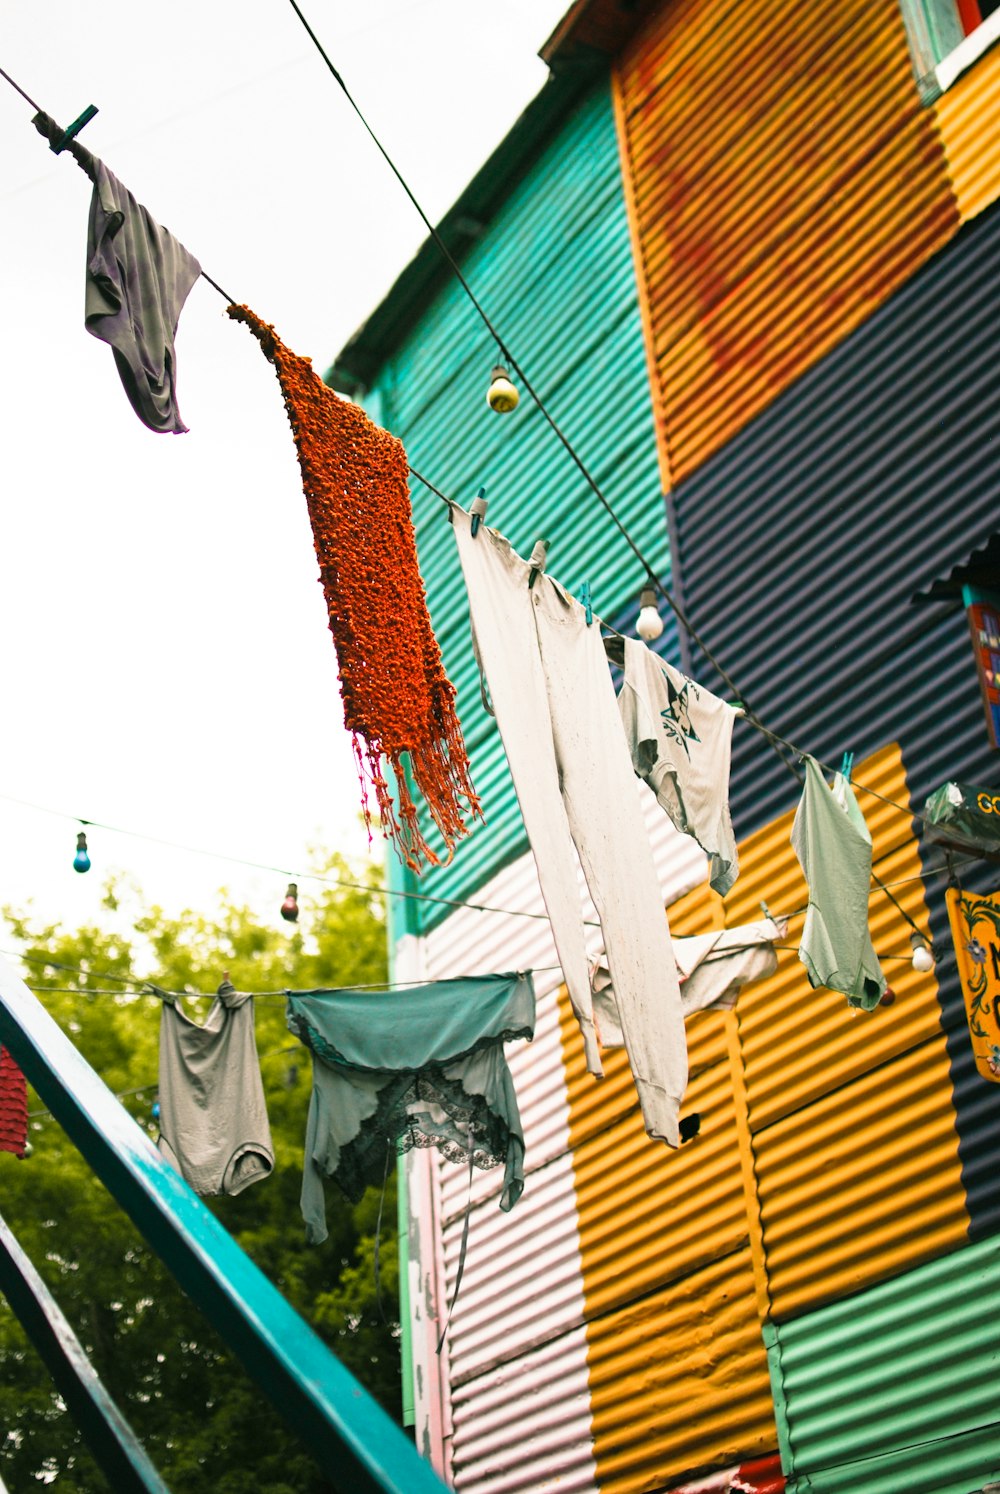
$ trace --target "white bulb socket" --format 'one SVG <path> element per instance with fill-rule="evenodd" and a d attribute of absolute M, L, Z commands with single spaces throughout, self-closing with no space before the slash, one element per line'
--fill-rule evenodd
<path fill-rule="evenodd" d="M 647 587 L 642 590 L 640 598 L 640 610 L 636 625 L 637 635 L 647 643 L 653 642 L 661 636 L 664 630 L 664 625 L 656 604 L 656 594 L 653 588 Z"/>
<path fill-rule="evenodd" d="M 935 967 L 935 959 L 931 949 L 921 935 L 915 933 L 911 935 L 912 953 L 911 961 L 913 969 L 920 973 L 929 973 Z"/>

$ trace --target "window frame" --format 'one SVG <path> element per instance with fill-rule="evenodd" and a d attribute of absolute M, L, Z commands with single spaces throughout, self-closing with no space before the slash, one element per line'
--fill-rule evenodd
<path fill-rule="evenodd" d="M 964 33 L 958 0 L 899 0 L 919 91 L 924 102 L 931 103 L 949 89 L 963 73 L 1000 39 L 1000 8 L 988 15 L 968 34 Z"/>

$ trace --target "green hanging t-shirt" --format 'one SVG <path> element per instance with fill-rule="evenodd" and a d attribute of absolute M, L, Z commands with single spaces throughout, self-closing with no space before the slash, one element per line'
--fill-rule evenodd
<path fill-rule="evenodd" d="M 872 840 L 848 779 L 836 774 L 832 790 L 815 759 L 805 756 L 805 789 L 792 826 L 791 842 L 808 882 L 809 901 L 799 952 L 812 984 L 844 993 L 851 1005 L 869 1010 L 877 1005 L 887 986 L 869 933 L 868 910 L 872 865 Z"/>

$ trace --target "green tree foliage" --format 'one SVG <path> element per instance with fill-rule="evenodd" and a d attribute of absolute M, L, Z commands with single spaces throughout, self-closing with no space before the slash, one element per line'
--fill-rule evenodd
<path fill-rule="evenodd" d="M 172 1489 L 184 1494 L 317 1494 L 340 1487 L 331 1473 L 316 1466 L 184 1295 L 52 1118 L 37 1112 L 31 1122 L 32 1153 L 24 1162 L 0 1153 L 1 1210 L 62 1307 L 107 1385 Z M 386 930 L 374 872 L 366 889 L 328 888 L 313 902 L 303 896 L 301 926 L 265 924 L 223 895 L 215 917 L 134 907 L 135 896 L 107 887 L 108 927 L 35 927 L 28 917 L 6 911 L 7 924 L 32 963 L 28 979 L 44 1004 L 141 1126 L 154 1138 L 160 1008 L 153 997 L 105 993 L 137 975 L 172 991 L 213 992 L 227 971 L 237 988 L 263 992 L 379 982 L 386 974 Z M 372 1267 L 379 1194 L 372 1189 L 356 1208 L 328 1186 L 329 1240 L 307 1247 L 298 1200 L 311 1072 L 309 1055 L 284 1026 L 284 1001 L 277 995 L 256 1001 L 256 1033 L 276 1155 L 275 1172 L 235 1197 L 207 1201 L 251 1257 L 392 1415 L 399 1416 L 398 1269 L 394 1176 L 388 1181 L 380 1240 L 380 1311 Z M 107 1487 L 16 1319 L 0 1298 L 0 1474 L 16 1490 L 50 1482 L 87 1494 Z M 349 869 L 334 857 L 329 874 L 351 881 Z M 203 1018 L 211 1001 L 206 996 L 186 1008 Z M 31 1092 L 29 1110 L 42 1110 Z"/>

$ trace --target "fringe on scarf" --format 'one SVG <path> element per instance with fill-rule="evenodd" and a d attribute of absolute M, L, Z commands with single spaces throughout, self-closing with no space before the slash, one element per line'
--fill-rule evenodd
<path fill-rule="evenodd" d="M 247 306 L 229 305 L 227 315 L 249 327 L 276 370 L 294 436 L 331 629 L 337 653 L 345 723 L 352 735 L 370 838 L 369 788 L 373 792 L 382 829 L 414 872 L 439 861 L 420 828 L 418 812 L 408 785 L 407 768 L 421 793 L 451 858 L 456 840 L 469 832 L 466 815 L 482 817 L 455 708 L 455 689 L 447 677 L 427 609 L 411 518 L 406 453 L 400 441 L 373 423 L 361 408 L 339 397 L 318 378 L 309 360 L 293 353 Z"/>

